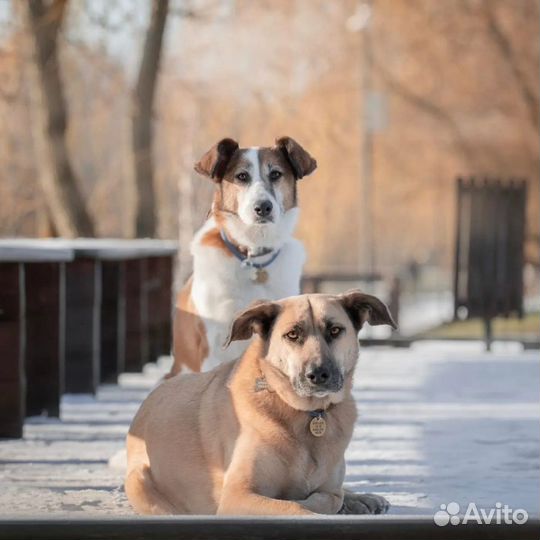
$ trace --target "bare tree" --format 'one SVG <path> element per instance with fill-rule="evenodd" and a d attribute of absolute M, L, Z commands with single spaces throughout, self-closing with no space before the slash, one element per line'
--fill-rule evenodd
<path fill-rule="evenodd" d="M 498 19 L 492 4 L 485 1 L 482 5 L 484 15 L 486 19 L 489 36 L 500 53 L 501 57 L 506 63 L 514 79 L 514 81 L 521 95 L 523 101 L 529 113 L 529 121 L 531 122 L 533 129 L 537 132 L 540 126 L 540 100 L 536 80 L 530 81 L 527 73 L 520 64 L 519 59 L 514 49 L 511 39 L 504 31 Z M 538 9 L 534 10 L 530 13 L 531 17 L 538 17 Z M 534 3 L 529 6 L 534 8 Z"/>
<path fill-rule="evenodd" d="M 65 17 L 68 4 L 68 0 L 54 0 L 48 3 L 41 0 L 30 0 L 25 3 L 32 43 L 35 78 L 35 111 L 38 122 L 34 122 L 34 136 L 39 163 L 37 167 L 39 180 L 45 196 L 50 215 L 59 234 L 66 237 L 85 236 L 94 236 L 94 227 L 78 185 L 78 181 L 72 164 L 66 138 L 68 123 L 68 114 L 60 72 L 58 53 L 58 35 Z"/>
<path fill-rule="evenodd" d="M 151 237 L 157 234 L 157 218 L 156 213 L 153 158 L 152 147 L 152 126 L 153 106 L 159 68 L 164 33 L 167 17 L 169 4 L 169 0 L 153 0 L 150 20 L 146 35 L 141 62 L 133 98 L 132 139 L 137 198 L 136 223 L 136 236 L 141 237 Z"/>
<path fill-rule="evenodd" d="M 418 94 L 411 88 L 403 84 L 386 69 L 383 62 L 377 62 L 374 67 L 388 91 L 398 96 L 403 99 L 423 113 L 432 117 L 447 127 L 453 137 L 456 149 L 463 157 L 470 166 L 474 163 L 474 157 L 469 143 L 463 134 L 458 123 L 447 109 L 424 94 Z"/>

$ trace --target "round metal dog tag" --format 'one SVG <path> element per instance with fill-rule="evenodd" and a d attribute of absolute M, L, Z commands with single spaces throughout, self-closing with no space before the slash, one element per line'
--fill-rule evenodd
<path fill-rule="evenodd" d="M 310 422 L 309 427 L 311 432 L 313 436 L 319 437 L 323 436 L 326 430 L 326 420 L 322 416 L 318 416 L 313 418 Z"/>
<path fill-rule="evenodd" d="M 268 273 L 266 270 L 262 269 L 258 269 L 257 268 L 253 274 L 252 280 L 257 283 L 259 284 L 263 284 L 267 282 L 268 280 Z"/>

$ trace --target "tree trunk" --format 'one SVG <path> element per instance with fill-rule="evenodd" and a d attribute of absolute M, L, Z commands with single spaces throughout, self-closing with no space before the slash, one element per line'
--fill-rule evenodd
<path fill-rule="evenodd" d="M 157 232 L 157 224 L 152 146 L 152 120 L 153 106 L 162 47 L 162 43 L 168 10 L 169 0 L 153 0 L 151 18 L 146 35 L 140 68 L 133 98 L 132 141 L 137 197 L 136 222 L 136 237 L 155 237 Z"/>
<path fill-rule="evenodd" d="M 78 185 L 76 176 L 72 166 L 66 139 L 68 116 L 61 78 L 58 54 L 58 34 L 64 19 L 68 3 L 67 0 L 55 0 L 49 4 L 41 0 L 29 0 L 25 2 L 32 44 L 34 81 L 34 108 L 37 118 L 33 125 L 33 135 L 39 161 L 37 165 L 39 180 L 43 189 L 50 215 L 59 234 L 66 237 L 87 236 L 94 236 L 94 227 Z"/>

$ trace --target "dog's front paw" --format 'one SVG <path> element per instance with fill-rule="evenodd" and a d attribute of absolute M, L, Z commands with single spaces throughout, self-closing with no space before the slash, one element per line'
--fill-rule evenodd
<path fill-rule="evenodd" d="M 387 512 L 390 507 L 390 503 L 383 497 L 375 494 L 359 494 L 346 490 L 345 489 L 343 505 L 338 514 L 352 514 L 356 515 L 365 514 L 383 514 Z"/>

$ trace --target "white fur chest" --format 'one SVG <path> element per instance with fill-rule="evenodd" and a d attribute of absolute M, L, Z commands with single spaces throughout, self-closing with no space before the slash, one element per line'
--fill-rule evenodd
<path fill-rule="evenodd" d="M 198 314 L 204 322 L 209 349 L 209 355 L 202 366 L 204 371 L 211 369 L 220 363 L 238 358 L 246 349 L 248 341 L 233 342 L 227 349 L 223 348 L 233 317 L 237 312 L 245 308 L 252 302 L 259 299 L 276 300 L 299 294 L 300 279 L 305 258 L 305 252 L 302 243 L 293 238 L 289 238 L 284 242 L 276 259 L 263 269 L 268 273 L 268 282 L 261 284 L 253 281 L 254 269 L 244 266 L 236 257 L 222 249 L 205 245 L 201 240 L 208 231 L 216 227 L 214 220 L 210 218 L 196 235 L 192 245 L 192 251 L 194 258 L 194 268 L 192 290 L 192 298 Z"/>

